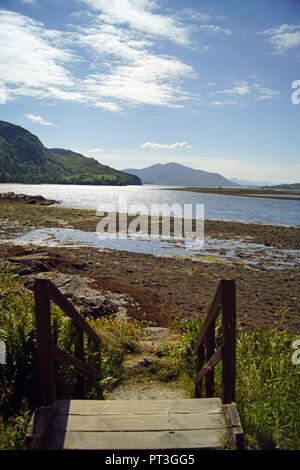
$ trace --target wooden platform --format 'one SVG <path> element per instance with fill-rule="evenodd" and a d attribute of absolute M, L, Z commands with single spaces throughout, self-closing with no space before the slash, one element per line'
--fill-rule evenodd
<path fill-rule="evenodd" d="M 64 449 L 97 450 L 194 449 L 218 449 L 229 443 L 234 448 L 243 448 L 243 434 L 240 421 L 235 404 L 223 405 L 219 398 L 205 398 L 201 399 L 169 400 L 125 400 L 121 401 L 109 400 L 65 400 L 57 401 L 56 406 L 36 408 L 27 432 L 26 441 L 28 449 L 38 449 L 53 450 Z"/>

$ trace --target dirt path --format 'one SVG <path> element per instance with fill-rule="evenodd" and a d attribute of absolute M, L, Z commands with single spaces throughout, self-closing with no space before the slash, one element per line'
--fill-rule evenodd
<path fill-rule="evenodd" d="M 160 360 L 156 353 L 159 347 L 173 342 L 174 336 L 170 329 L 161 327 L 151 327 L 146 329 L 147 335 L 145 339 L 140 341 L 140 348 L 142 352 L 139 357 L 135 356 L 129 357 L 124 361 L 124 367 L 129 376 L 118 386 L 110 392 L 106 392 L 105 398 L 113 400 L 133 400 L 166 399 L 181 399 L 188 398 L 186 391 L 177 387 L 172 386 L 172 381 L 169 385 L 154 380 L 147 375 L 143 376 L 142 370 L 148 368 L 152 363 Z"/>

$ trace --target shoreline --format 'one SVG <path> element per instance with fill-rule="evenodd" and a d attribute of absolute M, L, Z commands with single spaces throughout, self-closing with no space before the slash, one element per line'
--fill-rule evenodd
<path fill-rule="evenodd" d="M 200 193 L 207 194 L 225 195 L 230 196 L 249 197 L 270 199 L 291 200 L 296 200 L 300 201 L 300 197 L 295 196 L 300 196 L 300 190 L 278 190 L 266 189 L 244 188 L 222 188 L 188 187 L 183 188 L 181 187 L 173 187 L 171 188 L 163 188 L 169 190 L 183 191 Z M 290 196 L 292 197 L 284 197 L 284 195 Z"/>
<path fill-rule="evenodd" d="M 244 328 L 270 328 L 276 325 L 280 329 L 287 328 L 294 333 L 300 333 L 300 267 L 296 264 L 290 267 L 270 269 L 263 261 L 256 266 L 250 266 L 242 261 L 235 263 L 221 263 L 215 260 L 196 262 L 188 258 L 158 256 L 106 248 L 102 249 L 84 246 L 69 247 L 61 246 L 54 247 L 28 243 L 19 245 L 12 240 L 15 236 L 40 228 L 69 228 L 86 232 L 94 231 L 99 220 L 93 210 L 67 208 L 60 205 L 40 205 L 0 201 L 0 261 L 7 261 L 17 268 L 35 274 L 39 272 L 55 271 L 67 274 L 75 274 L 90 279 L 94 286 L 102 292 L 120 293 L 128 299 L 128 316 L 140 320 L 152 321 L 159 326 L 166 326 L 176 317 L 188 318 L 206 314 L 217 284 L 220 279 L 235 279 L 237 286 L 237 309 L 239 324 Z M 210 221 L 205 222 L 205 235 L 221 240 L 232 239 L 249 243 L 261 242 L 265 245 L 280 249 L 300 249 L 299 228 L 236 222 Z M 250 259 L 250 254 L 246 252 L 243 259 Z"/>

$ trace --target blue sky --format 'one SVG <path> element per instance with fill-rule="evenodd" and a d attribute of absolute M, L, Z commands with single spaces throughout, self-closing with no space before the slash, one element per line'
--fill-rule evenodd
<path fill-rule="evenodd" d="M 221 173 L 225 177 L 256 181 L 285 182 L 300 182 L 299 138 L 300 134 L 300 29 L 300 1 L 290 0 L 221 0 L 0 0 L 0 119 L 23 126 L 39 137 L 45 146 L 73 149 L 118 169 L 143 167 L 173 161 L 199 169 Z"/>

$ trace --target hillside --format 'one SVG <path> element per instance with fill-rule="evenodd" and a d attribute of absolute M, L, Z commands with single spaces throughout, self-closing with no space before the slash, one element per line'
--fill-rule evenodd
<path fill-rule="evenodd" d="M 132 185 L 141 184 L 140 179 L 134 175 L 130 175 L 101 164 L 95 159 L 86 157 L 70 150 L 58 149 L 47 149 L 35 135 L 23 128 L 7 122 L 0 121 L 0 182 L 5 183 L 32 183 L 80 184 L 101 185 Z"/>
<path fill-rule="evenodd" d="M 156 164 L 144 169 L 125 169 L 124 171 L 135 175 L 139 177 L 143 184 L 174 185 L 202 186 L 207 187 L 236 187 L 240 186 L 236 183 L 228 180 L 218 173 L 212 173 L 201 170 L 196 170 L 186 166 L 175 163 L 168 163 L 166 164 Z"/>

